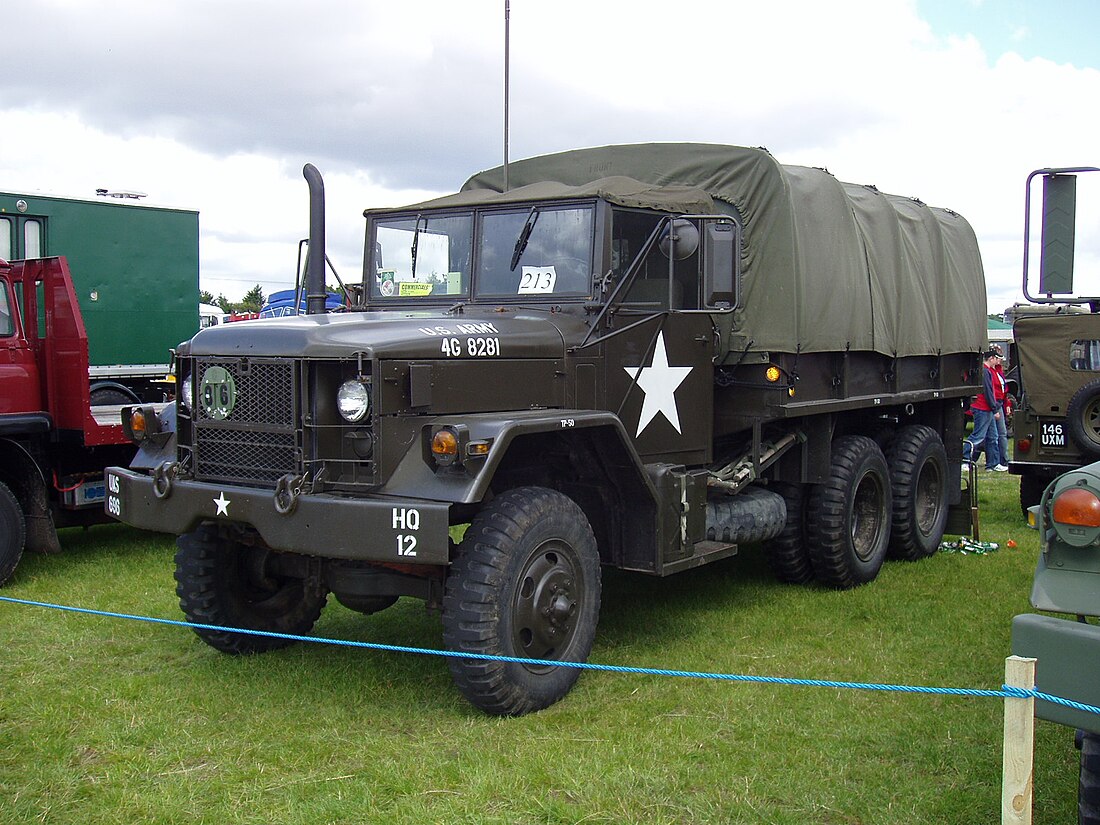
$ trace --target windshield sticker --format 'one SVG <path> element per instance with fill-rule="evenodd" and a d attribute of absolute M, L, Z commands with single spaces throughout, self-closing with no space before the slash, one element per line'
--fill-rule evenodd
<path fill-rule="evenodd" d="M 380 281 L 379 288 L 380 293 L 385 297 L 392 297 L 395 292 L 395 270 L 383 270 L 379 272 Z"/>
<path fill-rule="evenodd" d="M 402 281 L 397 283 L 399 290 L 398 294 L 401 296 L 422 296 L 431 295 L 434 286 L 430 283 L 418 281 Z"/>
<path fill-rule="evenodd" d="M 446 287 L 448 295 L 455 295 L 462 294 L 462 272 L 448 272 L 446 275 Z"/>
<path fill-rule="evenodd" d="M 538 267 L 524 265 L 518 290 L 518 294 L 542 294 L 553 293 L 556 280 L 556 271 L 554 266 Z"/>

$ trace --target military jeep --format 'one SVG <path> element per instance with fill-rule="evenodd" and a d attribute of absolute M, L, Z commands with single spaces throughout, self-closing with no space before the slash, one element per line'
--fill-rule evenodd
<path fill-rule="evenodd" d="M 1013 362 L 1017 364 L 1020 393 L 1013 423 L 1014 458 L 1009 463 L 1010 472 L 1020 476 L 1020 505 L 1026 515 L 1052 480 L 1062 473 L 1100 459 L 1100 298 L 1089 296 L 1073 286 L 1078 174 L 1097 170 L 1091 167 L 1036 170 L 1027 181 L 1028 210 L 1025 214 L 1023 292 L 1030 303 L 1013 307 Z M 1031 292 L 1030 231 L 1032 185 L 1042 179 L 1042 222 L 1037 292 Z"/>

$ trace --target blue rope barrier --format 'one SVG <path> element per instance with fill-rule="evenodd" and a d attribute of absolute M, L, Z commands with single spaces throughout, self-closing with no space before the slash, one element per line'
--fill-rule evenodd
<path fill-rule="evenodd" d="M 237 628 L 99 610 L 0 596 L 0 602 L 51 609 L 79 614 L 196 629 L 278 638 L 287 640 L 420 655 L 506 662 L 539 666 L 568 667 L 601 672 L 796 686 L 988 698 L 1034 698 L 1100 715 L 1100 708 L 1036 691 L 1005 685 L 1000 690 L 886 684 L 806 679 L 625 666 L 501 656 L 478 653 L 423 648 Z"/>

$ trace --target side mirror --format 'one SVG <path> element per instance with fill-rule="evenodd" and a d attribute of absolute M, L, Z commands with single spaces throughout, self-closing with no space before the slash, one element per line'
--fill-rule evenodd
<path fill-rule="evenodd" d="M 1039 291 L 1045 295 L 1073 293 L 1073 278 L 1075 234 L 1076 188 L 1076 175 L 1057 174 L 1043 176 L 1042 228 Z"/>
<path fill-rule="evenodd" d="M 692 220 L 682 219 L 673 220 L 671 227 L 666 226 L 659 239 L 658 243 L 661 253 L 667 258 L 671 255 L 678 261 L 686 259 L 695 254 L 699 247 L 699 232 Z"/>
<path fill-rule="evenodd" d="M 740 228 L 733 220 L 711 220 L 705 222 L 703 236 L 704 264 L 704 306 L 709 308 L 730 309 L 737 306 L 739 299 L 740 275 Z"/>

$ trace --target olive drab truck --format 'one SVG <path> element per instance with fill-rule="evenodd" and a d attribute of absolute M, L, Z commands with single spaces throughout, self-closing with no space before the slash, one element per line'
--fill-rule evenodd
<path fill-rule="evenodd" d="M 1009 462 L 1010 473 L 1020 475 L 1020 503 L 1023 511 L 1039 503 L 1040 495 L 1056 476 L 1100 459 L 1100 294 L 1091 297 L 1088 290 L 1075 289 L 1074 275 L 1079 176 L 1100 170 L 1095 167 L 1037 169 L 1028 176 L 1025 195 L 1023 293 L 1029 303 L 1013 307 L 1014 363 L 1018 364 L 1020 395 L 1013 421 L 1013 460 Z M 1041 202 L 1041 229 L 1036 240 L 1031 235 L 1032 200 Z M 1032 251 L 1033 242 L 1038 244 L 1039 261 L 1036 273 Z M 1035 190 L 1035 182 L 1042 180 L 1041 197 Z M 1088 179 L 1092 185 L 1100 183 L 1099 175 Z"/>
<path fill-rule="evenodd" d="M 450 670 L 462 694 L 487 713 L 513 715 L 544 708 L 567 694 L 579 671 L 555 662 L 584 662 L 593 642 L 601 600 L 601 565 L 663 577 L 729 557 L 743 545 L 762 543 L 780 579 L 847 588 L 873 581 L 887 555 L 914 560 L 935 552 L 946 529 L 962 532 L 970 514 L 962 492 L 963 405 L 978 389 L 986 290 L 974 232 L 957 213 L 837 180 L 823 170 L 781 165 L 765 150 L 699 144 L 659 144 L 584 149 L 512 163 L 474 176 L 455 194 L 399 209 L 367 210 L 363 299 L 350 313 L 324 314 L 323 254 L 309 255 L 307 314 L 203 330 L 177 350 L 178 405 L 175 431 L 151 422 L 138 457 L 144 469 L 110 469 L 107 510 L 125 522 L 179 534 L 175 579 L 182 609 L 204 642 L 229 653 L 250 653 L 286 645 L 286 638 L 234 633 L 233 627 L 300 635 L 309 631 L 329 596 L 367 615 L 414 595 L 440 611 Z M 324 249 L 323 184 L 309 165 L 311 251 Z"/>

